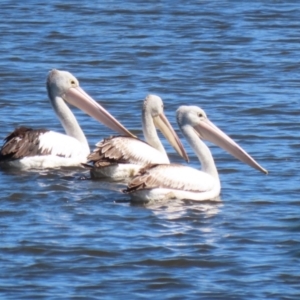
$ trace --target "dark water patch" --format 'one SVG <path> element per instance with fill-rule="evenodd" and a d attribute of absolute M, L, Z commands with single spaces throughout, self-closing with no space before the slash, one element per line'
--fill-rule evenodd
<path fill-rule="evenodd" d="M 25 215 L 26 215 L 26 210 L 22 211 L 4 210 L 0 210 L 0 215 L 2 218 L 9 217 L 21 217 Z M 10 226 L 8 225 L 2 224 L 2 226 L 6 226 L 4 227 Z"/>
<path fill-rule="evenodd" d="M 180 258 L 182 259 L 168 260 L 162 260 L 164 261 L 150 259 L 138 261 L 139 262 L 131 262 L 136 265 L 140 265 L 144 267 L 146 266 L 166 268 L 175 268 L 175 269 L 179 268 L 179 269 L 188 267 L 197 268 L 208 268 L 208 269 L 212 268 L 223 267 L 231 264 L 226 262 L 209 260 L 210 259 L 204 260 L 198 260 L 188 259 Z"/>

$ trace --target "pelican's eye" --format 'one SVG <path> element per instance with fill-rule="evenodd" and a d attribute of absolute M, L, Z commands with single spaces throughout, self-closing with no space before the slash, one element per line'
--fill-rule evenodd
<path fill-rule="evenodd" d="M 203 114 L 202 113 L 198 113 L 198 117 L 203 117 Z"/>
<path fill-rule="evenodd" d="M 71 80 L 71 85 L 75 85 L 76 84 L 75 80 Z"/>

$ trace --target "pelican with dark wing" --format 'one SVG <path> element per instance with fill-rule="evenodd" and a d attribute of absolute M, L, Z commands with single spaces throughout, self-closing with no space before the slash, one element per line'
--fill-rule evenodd
<path fill-rule="evenodd" d="M 201 164 L 201 170 L 178 164 L 171 164 L 151 165 L 144 168 L 129 183 L 126 190 L 123 191 L 130 195 L 133 201 L 140 201 L 145 202 L 159 200 L 177 199 L 204 200 L 216 200 L 219 195 L 221 190 L 221 186 L 217 169 L 211 152 L 202 139 L 207 140 L 217 145 L 225 150 L 241 161 L 262 172 L 267 174 L 267 170 L 262 167 L 245 151 L 239 146 L 228 136 L 210 121 L 203 110 L 196 106 L 181 106 L 177 111 L 177 122 L 183 134 L 196 154 Z"/>
<path fill-rule="evenodd" d="M 141 168 L 149 164 L 166 164 L 170 163 L 168 156 L 158 135 L 156 128 L 160 130 L 169 142 L 184 160 L 188 160 L 187 155 L 176 133 L 169 122 L 164 113 L 163 106 L 163 102 L 161 98 L 155 95 L 148 95 L 144 101 L 142 112 L 142 121 L 143 131 L 146 142 L 135 138 L 120 136 L 107 138 L 101 141 L 96 145 L 96 149 L 89 155 L 88 159 L 93 165 L 91 172 L 92 177 L 97 178 L 108 178 L 115 181 L 127 179 L 136 175 Z"/>
<path fill-rule="evenodd" d="M 82 163 L 86 163 L 90 150 L 87 140 L 74 115 L 69 108 L 66 102 L 77 107 L 108 127 L 124 135 L 133 136 L 124 126 L 119 123 L 116 119 L 94 100 L 79 86 L 79 82 L 71 73 L 54 69 L 49 72 L 46 84 L 49 98 L 53 108 L 59 119 L 66 133 L 64 134 L 44 129 L 35 130 L 30 128 L 22 127 L 18 128 L 6 137 L 3 145 L 0 150 L 0 166 L 8 168 L 29 169 L 39 169 L 65 167 L 82 167 Z"/>

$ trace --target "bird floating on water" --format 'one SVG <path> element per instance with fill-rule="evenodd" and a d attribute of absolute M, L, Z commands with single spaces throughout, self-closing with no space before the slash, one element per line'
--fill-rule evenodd
<path fill-rule="evenodd" d="M 235 142 L 208 119 L 206 113 L 200 108 L 196 106 L 180 106 L 177 111 L 177 122 L 183 134 L 196 154 L 201 164 L 201 170 L 178 164 L 156 164 L 148 166 L 140 170 L 139 174 L 132 179 L 124 192 L 130 195 L 133 201 L 140 201 L 144 202 L 160 200 L 176 199 L 205 200 L 217 200 L 221 190 L 221 185 L 217 169 L 212 155 L 209 149 L 202 139 L 207 140 L 217 145 L 225 150 L 241 161 L 258 170 L 266 174 L 269 173 L 254 160 L 254 159 Z"/>
<path fill-rule="evenodd" d="M 160 140 L 156 128 L 160 130 L 179 155 L 188 161 L 188 157 L 179 138 L 164 113 L 164 107 L 162 99 L 155 95 L 148 95 L 143 102 L 142 115 L 142 121 L 143 131 L 146 142 L 138 139 L 126 136 L 118 136 L 107 138 L 96 144 L 96 148 L 88 157 L 89 162 L 93 164 L 90 175 L 94 178 L 108 178 L 115 181 L 125 180 L 136 175 L 141 168 L 149 164 L 168 164 L 170 161 L 161 141 Z"/>
<path fill-rule="evenodd" d="M 113 116 L 94 100 L 80 87 L 77 79 L 70 72 L 53 69 L 48 74 L 46 85 L 50 102 L 66 133 L 64 134 L 44 129 L 33 129 L 25 127 L 19 127 L 7 136 L 3 145 L 0 150 L 0 166 L 7 168 L 30 169 L 40 169 L 64 167 L 82 167 L 82 163 L 86 163 L 90 150 L 87 140 L 74 115 L 69 108 L 66 102 L 77 107 L 108 127 L 124 135 L 133 136 L 125 127 L 116 120 Z"/>

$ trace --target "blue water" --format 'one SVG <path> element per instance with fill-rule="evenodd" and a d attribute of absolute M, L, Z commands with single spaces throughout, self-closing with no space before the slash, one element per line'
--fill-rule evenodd
<path fill-rule="evenodd" d="M 175 127 L 175 110 L 182 104 L 202 106 L 212 121 L 233 138 L 271 173 L 266 176 L 244 165 L 217 147 L 210 144 L 219 171 L 222 185 L 221 202 L 217 204 L 210 202 L 174 201 L 162 205 L 142 206 L 131 205 L 128 197 L 120 192 L 124 186 L 89 179 L 89 172 L 77 170 L 70 171 L 14 172 L 0 171 L 0 299 L 126 299 L 250 299 L 300 299 L 300 157 L 300 121 L 299 117 L 300 91 L 300 6 L 298 1 L 187 1 L 181 4 L 170 1 L 147 2 L 143 1 L 86 1 L 76 2 L 2 1 L 0 12 L 0 125 L 2 138 L 19 125 L 63 131 L 48 101 L 45 86 L 47 72 L 53 68 L 71 71 L 79 80 L 81 86 L 128 128 L 141 137 L 141 103 L 148 93 L 158 94 L 164 100 L 166 114 Z M 114 133 L 78 110 L 73 109 L 93 149 L 96 142 Z M 184 163 L 169 145 L 163 141 L 173 162 Z M 199 163 L 184 140 L 193 167 L 199 168 Z"/>

